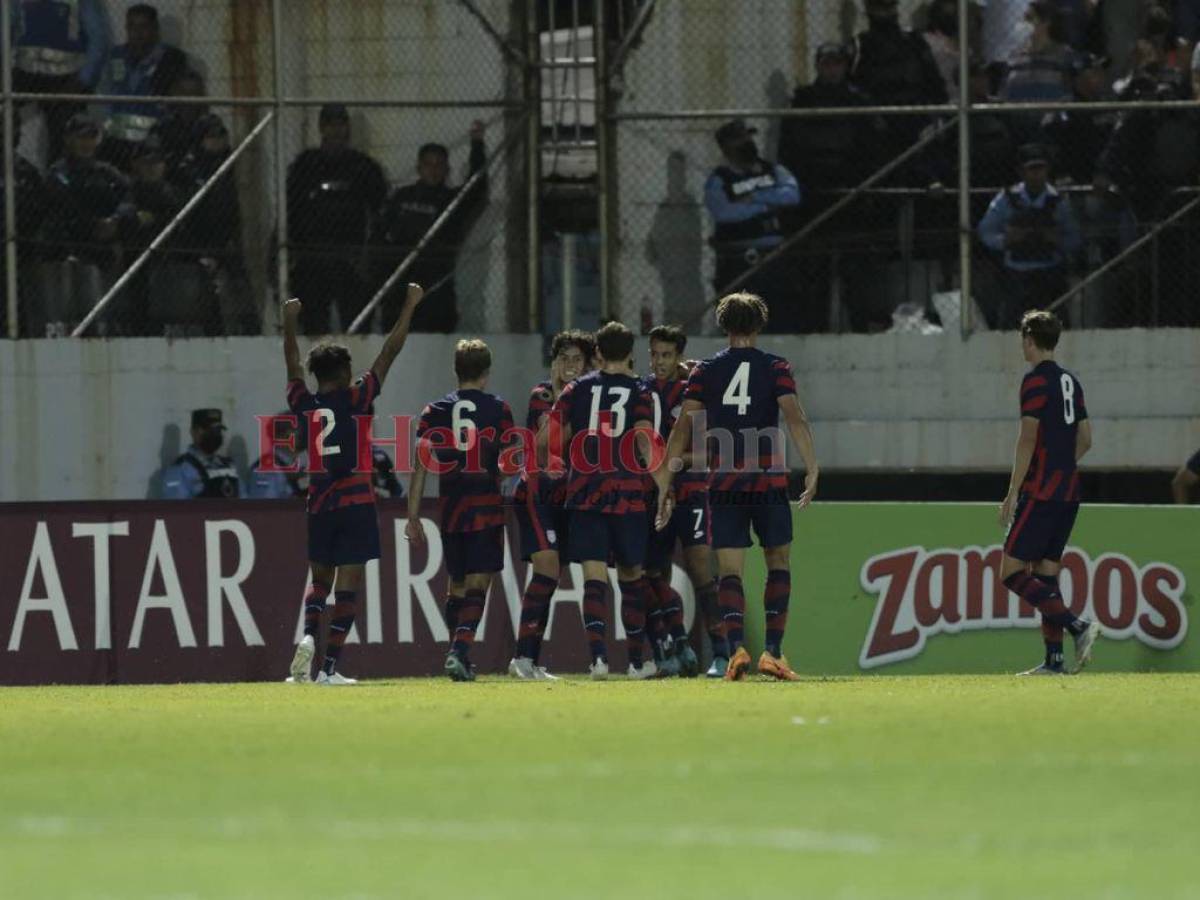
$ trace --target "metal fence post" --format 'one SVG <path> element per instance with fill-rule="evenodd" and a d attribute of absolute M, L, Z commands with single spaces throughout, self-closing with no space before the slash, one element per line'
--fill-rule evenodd
<path fill-rule="evenodd" d="M 274 169 L 277 204 L 277 277 L 278 291 L 277 304 L 290 297 L 289 282 L 288 210 L 286 168 L 284 152 L 283 63 L 283 27 L 282 0 L 272 0 L 272 46 L 274 106 Z"/>
<path fill-rule="evenodd" d="M 959 256 L 960 264 L 960 333 L 963 340 L 967 339 L 973 329 L 972 227 L 971 218 L 970 191 L 971 183 L 970 156 L 969 33 L 968 0 L 959 0 L 958 19 L 959 43 L 959 95 L 958 162 L 959 166 L 958 189 Z"/>
<path fill-rule="evenodd" d="M 609 219 L 610 203 L 609 191 L 614 183 L 609 167 L 616 155 L 610 152 L 608 110 L 607 31 L 605 21 L 605 0 L 595 0 L 594 54 L 596 62 L 594 118 L 597 150 L 597 191 L 600 269 L 599 273 L 600 289 L 600 316 L 602 320 L 613 315 L 612 281 L 611 276 L 612 248 L 611 244 L 612 238 Z M 619 309 L 616 318 L 621 318 Z"/>
<path fill-rule="evenodd" d="M 527 118 L 526 176 L 527 182 L 526 202 L 527 206 L 527 292 L 528 328 L 532 333 L 542 329 L 541 286 L 541 249 L 540 229 L 541 137 L 542 110 L 541 101 L 540 37 L 537 20 L 537 0 L 526 0 L 526 34 L 527 44 L 525 70 L 525 100 L 528 105 Z"/>
<path fill-rule="evenodd" d="M 14 104 L 12 92 L 12 67 L 11 0 L 1 0 L 0 7 L 3 66 L 3 80 L 4 168 L 5 284 L 8 338 L 15 339 L 19 336 L 18 271 L 16 204 L 15 199 L 16 186 L 15 179 L 16 147 L 14 140 Z"/>

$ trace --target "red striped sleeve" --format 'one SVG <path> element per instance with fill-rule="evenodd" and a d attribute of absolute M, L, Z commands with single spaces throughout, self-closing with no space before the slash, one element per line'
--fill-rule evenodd
<path fill-rule="evenodd" d="M 772 394 L 775 399 L 796 393 L 795 378 L 789 362 L 779 358 L 772 363 Z"/>
<path fill-rule="evenodd" d="M 1045 394 L 1027 397 L 1022 403 L 1021 410 L 1023 414 L 1030 414 L 1035 413 L 1043 408 L 1049 400 Z"/>
<path fill-rule="evenodd" d="M 295 379 L 288 383 L 286 395 L 288 407 L 294 412 L 304 412 L 308 401 L 312 400 L 304 380 L 299 379 Z"/>
<path fill-rule="evenodd" d="M 684 399 L 700 401 L 703 401 L 704 386 L 703 379 L 705 366 L 701 363 L 694 368 L 687 381 L 684 394 Z"/>

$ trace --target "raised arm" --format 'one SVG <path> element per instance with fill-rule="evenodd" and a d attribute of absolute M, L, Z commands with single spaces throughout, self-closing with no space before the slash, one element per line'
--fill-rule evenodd
<path fill-rule="evenodd" d="M 288 381 L 304 380 L 305 374 L 301 361 L 296 334 L 296 326 L 302 307 L 301 301 L 295 298 L 291 298 L 283 303 L 282 308 L 283 331 L 284 335 L 284 354 Z"/>
<path fill-rule="evenodd" d="M 407 288 L 406 299 L 399 317 L 385 341 L 380 353 L 371 367 L 382 385 L 393 362 L 403 348 L 407 338 L 413 314 L 425 295 L 421 285 L 410 283 Z"/>
<path fill-rule="evenodd" d="M 1000 509 L 1000 525 L 1005 528 L 1011 520 L 1021 486 L 1024 482 L 1035 450 L 1039 425 L 1039 419 L 1029 416 L 1022 416 L 1019 434 L 1016 442 L 1014 464 L 1008 491 Z"/>
<path fill-rule="evenodd" d="M 816 494 L 819 472 L 812 432 L 806 413 L 796 394 L 786 394 L 777 400 L 789 435 L 800 453 L 805 465 L 805 489 L 796 505 L 802 509 L 811 503 Z"/>
<path fill-rule="evenodd" d="M 424 439 L 418 442 L 411 476 L 407 501 L 407 520 L 405 528 L 405 538 L 412 543 L 421 544 L 425 541 L 424 531 L 420 522 L 420 507 L 424 493 L 426 470 L 422 461 L 422 449 L 420 445 Z"/>

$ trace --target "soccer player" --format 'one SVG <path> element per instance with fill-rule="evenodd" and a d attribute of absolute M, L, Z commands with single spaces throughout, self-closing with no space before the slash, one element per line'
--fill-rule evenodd
<path fill-rule="evenodd" d="M 1190 503 L 1192 494 L 1200 483 L 1200 450 L 1197 450 L 1177 472 L 1172 481 L 1172 491 L 1173 499 L 1176 504 L 1184 505 Z"/>
<path fill-rule="evenodd" d="M 283 303 L 284 351 L 288 380 L 287 401 L 290 410 L 299 416 L 309 434 L 309 484 L 307 498 L 307 541 L 311 583 L 304 598 L 304 635 L 294 652 L 288 682 L 308 684 L 321 616 L 331 589 L 335 599 L 325 657 L 316 680 L 319 685 L 350 686 L 357 682 L 336 672 L 341 650 L 355 617 L 358 592 L 363 581 L 365 564 L 381 554 L 370 461 L 360 467 L 357 417 L 372 416 L 374 402 L 395 359 L 405 344 L 412 316 L 424 296 L 421 286 L 409 283 L 402 312 L 370 369 L 353 382 L 351 356 L 345 347 L 324 341 L 311 348 L 307 358 L 307 371 L 317 380 L 317 392 L 308 391 L 296 338 L 297 324 L 302 308 L 300 300 L 291 299 Z"/>
<path fill-rule="evenodd" d="M 538 662 L 543 637 L 547 626 L 552 598 L 560 579 L 560 549 L 565 551 L 568 532 L 568 514 L 565 508 L 566 481 L 534 466 L 523 471 L 513 499 L 519 529 L 522 558 L 532 566 L 533 574 L 522 598 L 516 653 L 509 666 L 509 674 L 521 679 L 556 680 Z M 543 427 L 553 405 L 566 385 L 590 369 L 594 352 L 594 336 L 583 331 L 571 330 L 555 334 L 551 346 L 551 378 L 534 385 L 529 400 L 525 427 L 535 436 Z"/>
<path fill-rule="evenodd" d="M 751 545 L 750 532 L 752 525 L 762 547 L 768 575 L 765 588 L 766 648 L 758 662 L 759 673 L 781 680 L 799 680 L 782 651 L 790 598 L 790 550 L 793 533 L 791 508 L 787 492 L 787 472 L 776 458 L 780 416 L 805 463 L 805 488 L 796 506 L 806 508 L 816 493 L 819 472 L 809 423 L 797 396 L 794 377 L 787 359 L 756 349 L 757 337 L 767 323 L 767 306 L 758 295 L 742 292 L 726 296 L 718 303 L 717 322 L 729 338 L 729 347 L 697 365 L 688 381 L 682 408 L 669 440 L 665 462 L 653 473 L 659 492 L 657 527 L 665 527 L 672 516 L 673 500 L 668 490 L 693 431 L 692 419 L 704 410 L 703 426 L 715 447 L 712 473 L 709 480 L 710 544 L 716 555 L 719 578 L 718 601 L 726 645 L 731 653 L 723 675 L 727 681 L 743 680 L 753 663 L 743 644 L 745 601 L 743 583 L 745 549 Z"/>
<path fill-rule="evenodd" d="M 698 673 L 698 661 L 687 639 L 681 597 L 670 587 L 671 559 L 677 541 L 683 546 L 684 564 L 713 641 L 714 659 L 727 659 L 716 613 L 717 586 L 712 573 L 711 551 L 708 546 L 707 461 L 701 452 L 689 454 L 689 471 L 680 474 L 676 482 L 676 498 L 671 520 L 661 532 L 650 523 L 645 569 L 652 596 L 647 616 L 647 629 L 656 660 L 664 674 L 691 677 Z M 666 442 L 682 403 L 687 371 L 682 366 L 687 337 L 679 326 L 661 325 L 649 331 L 651 374 L 642 381 L 653 402 L 654 428 Z"/>
<path fill-rule="evenodd" d="M 1092 436 L 1082 386 L 1075 376 L 1057 364 L 1054 354 L 1063 326 L 1052 312 L 1035 310 L 1023 314 L 1020 329 L 1024 359 L 1034 367 L 1023 378 L 1020 394 L 1021 421 L 1009 489 L 1000 509 L 1000 525 L 1008 528 L 1001 570 L 1003 583 L 1041 613 L 1045 653 L 1044 663 L 1022 675 L 1065 675 L 1063 654 L 1063 630 L 1071 634 L 1075 647 L 1075 673 L 1089 663 L 1100 625 L 1075 617 L 1064 604 L 1058 581 L 1062 556 L 1078 514 L 1080 494 L 1077 464 L 1092 446 Z"/>
<path fill-rule="evenodd" d="M 596 333 L 597 369 L 566 385 L 537 436 L 538 460 L 546 460 L 550 452 L 569 460 L 565 504 L 570 513 L 568 558 L 582 563 L 584 579 L 584 621 L 592 660 L 589 669 L 592 679 L 604 680 L 610 672 L 605 638 L 607 570 L 609 558 L 615 560 L 622 605 L 622 619 L 628 638 L 629 677 L 639 679 L 652 677 L 657 671 L 653 661 L 643 661 L 646 586 L 643 573 L 647 534 L 646 472 L 654 450 L 651 400 L 632 371 L 633 333 L 621 323 L 611 322 Z"/>
<path fill-rule="evenodd" d="M 419 516 L 427 467 L 434 462 L 439 475 L 440 525 L 450 585 L 447 618 L 452 644 L 444 669 L 453 681 L 472 681 L 476 678 L 469 657 L 493 575 L 503 569 L 504 521 L 498 466 L 500 445 L 513 431 L 513 417 L 508 402 L 486 391 L 492 360 L 491 351 L 483 340 L 458 340 L 453 364 L 459 388 L 425 407 L 417 427 L 418 448 L 410 485 L 406 538 L 414 544 L 423 544 L 425 539 Z"/>

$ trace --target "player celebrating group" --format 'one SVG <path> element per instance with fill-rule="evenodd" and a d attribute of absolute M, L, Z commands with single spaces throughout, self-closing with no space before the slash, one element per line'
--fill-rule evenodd
<path fill-rule="evenodd" d="M 653 473 L 659 494 L 657 526 L 663 529 L 671 519 L 674 500 L 669 490 L 675 473 L 683 466 L 683 454 L 694 433 L 712 438 L 716 447 L 709 487 L 710 545 L 716 554 L 719 579 L 718 603 L 725 642 L 731 653 L 724 675 L 726 680 L 743 680 L 752 661 L 743 644 L 745 600 L 742 578 L 751 525 L 757 534 L 768 570 L 764 599 L 766 622 L 766 648 L 758 662 L 758 672 L 782 680 L 797 680 L 782 651 L 790 598 L 790 552 L 793 519 L 787 493 L 787 468 L 775 450 L 778 445 L 780 415 L 806 466 L 805 488 L 797 504 L 801 509 L 809 504 L 817 491 L 818 469 L 811 430 L 797 395 L 793 373 L 787 360 L 756 348 L 755 344 L 768 319 L 764 300 L 750 293 L 734 293 L 719 301 L 716 321 L 729 338 L 729 347 L 697 365 L 688 381 L 680 414 L 670 435 L 665 461 Z M 702 413 L 704 418 L 696 428 L 692 420 Z"/>
<path fill-rule="evenodd" d="M 1009 526 L 1000 576 L 1006 586 L 1041 612 L 1045 652 L 1044 662 L 1024 675 L 1064 675 L 1063 632 L 1068 631 L 1075 642 L 1075 672 L 1087 664 L 1100 631 L 1099 624 L 1076 618 L 1064 604 L 1058 581 L 1062 557 L 1078 513 L 1080 496 L 1077 463 L 1091 447 L 1092 437 L 1082 386 L 1074 375 L 1058 365 L 1054 354 L 1062 329 L 1060 321 L 1049 311 L 1030 311 L 1023 316 L 1021 330 L 1024 359 L 1034 367 L 1023 379 L 1020 396 L 1021 421 L 1009 491 L 1000 508 L 1000 525 Z"/>
<path fill-rule="evenodd" d="M 316 681 L 325 686 L 345 686 L 357 683 L 336 671 L 342 647 L 353 623 L 366 563 L 381 554 L 369 451 L 364 465 L 361 459 L 356 418 L 370 416 L 388 371 L 405 344 L 412 316 L 424 295 L 421 286 L 410 283 L 402 312 L 371 368 L 352 384 L 352 357 L 345 346 L 320 342 L 309 351 L 306 370 L 317 379 L 317 393 L 308 391 L 295 332 L 302 305 L 296 298 L 283 303 L 284 353 L 288 380 L 287 395 L 289 409 L 302 418 L 309 436 L 309 485 L 307 499 L 307 544 L 311 583 L 304 597 L 304 634 L 293 655 L 288 682 L 308 683 L 323 610 L 332 589 L 335 599 L 325 657 Z"/>

